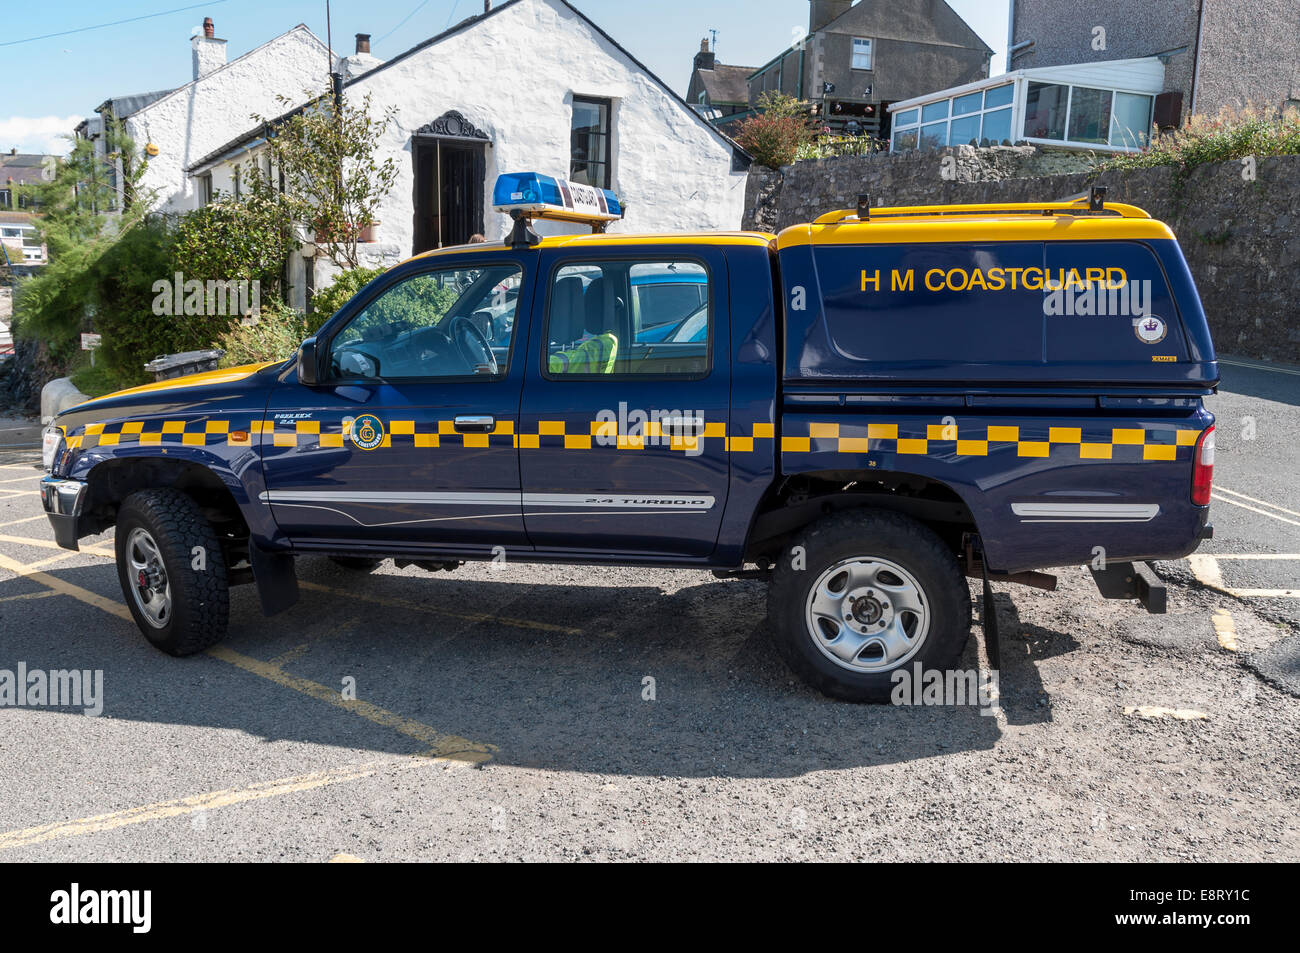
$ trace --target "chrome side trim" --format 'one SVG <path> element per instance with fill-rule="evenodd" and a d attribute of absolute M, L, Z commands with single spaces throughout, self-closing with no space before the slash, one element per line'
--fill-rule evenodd
<path fill-rule="evenodd" d="M 1024 522 L 1148 522 L 1160 514 L 1159 504 L 1098 503 L 1037 503 L 1015 503 L 1011 505 L 1012 512 Z"/>

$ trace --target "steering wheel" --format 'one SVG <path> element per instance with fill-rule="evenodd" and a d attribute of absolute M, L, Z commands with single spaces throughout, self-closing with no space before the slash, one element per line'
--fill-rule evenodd
<path fill-rule="evenodd" d="M 491 375 L 499 373 L 498 363 L 487 338 L 468 316 L 462 315 L 453 319 L 447 333 L 456 346 L 466 363 L 472 370 L 480 366 L 486 366 Z"/>

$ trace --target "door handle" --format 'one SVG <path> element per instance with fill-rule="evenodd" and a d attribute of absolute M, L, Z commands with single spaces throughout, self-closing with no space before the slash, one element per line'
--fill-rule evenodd
<path fill-rule="evenodd" d="M 665 417 L 660 420 L 660 432 L 672 436 L 697 436 L 703 433 L 705 426 L 704 422 L 701 418 L 691 417 Z"/>
<path fill-rule="evenodd" d="M 462 415 L 454 418 L 454 429 L 461 433 L 491 433 L 495 428 L 495 418 L 490 415 Z"/>

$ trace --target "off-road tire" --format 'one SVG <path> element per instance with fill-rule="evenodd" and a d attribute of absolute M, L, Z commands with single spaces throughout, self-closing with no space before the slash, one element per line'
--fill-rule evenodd
<path fill-rule="evenodd" d="M 949 671 L 957 665 L 971 632 L 971 601 L 968 586 L 952 551 L 926 526 L 906 516 L 889 511 L 866 509 L 830 515 L 808 526 L 792 542 L 777 562 L 769 591 L 768 612 L 775 647 L 788 666 L 807 683 L 830 697 L 853 702 L 888 702 L 894 687 L 893 672 L 919 662 L 925 670 Z M 929 629 L 916 654 L 888 671 L 871 673 L 851 671 L 830 660 L 818 647 L 806 617 L 810 591 L 822 574 L 842 560 L 858 557 L 886 558 L 909 572 L 916 580 L 930 610 Z"/>
<path fill-rule="evenodd" d="M 141 490 L 129 496 L 119 508 L 115 536 L 115 549 L 119 579 L 127 605 L 140 630 L 154 646 L 175 657 L 197 654 L 221 641 L 227 633 L 229 613 L 228 575 L 223 552 L 215 531 L 193 499 L 175 488 Z M 153 625 L 138 608 L 126 555 L 128 535 L 137 527 L 147 530 L 158 548 L 171 590 L 171 614 L 162 628 Z M 202 547 L 202 569 L 195 569 L 197 548 Z"/>

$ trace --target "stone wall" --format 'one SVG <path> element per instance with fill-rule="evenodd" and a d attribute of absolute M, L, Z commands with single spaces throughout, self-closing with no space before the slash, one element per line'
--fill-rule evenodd
<path fill-rule="evenodd" d="M 1016 146 L 981 149 L 964 146 L 942 152 L 842 158 L 796 164 L 778 172 L 755 167 L 748 183 L 744 227 L 773 231 L 810 220 L 828 211 L 856 207 L 858 194 L 867 193 L 874 205 L 953 204 L 1052 200 L 1084 192 L 1094 183 L 1108 187 L 1108 200 L 1136 205 L 1169 224 L 1178 237 L 1200 291 L 1217 349 L 1222 353 L 1300 363 L 1300 327 L 1296 303 L 1300 298 L 1300 155 L 1266 158 L 1257 161 L 1252 181 L 1241 163 L 1233 161 L 1198 167 L 1181 183 L 1172 167 L 1103 174 L 1091 181 L 1086 157 Z"/>

